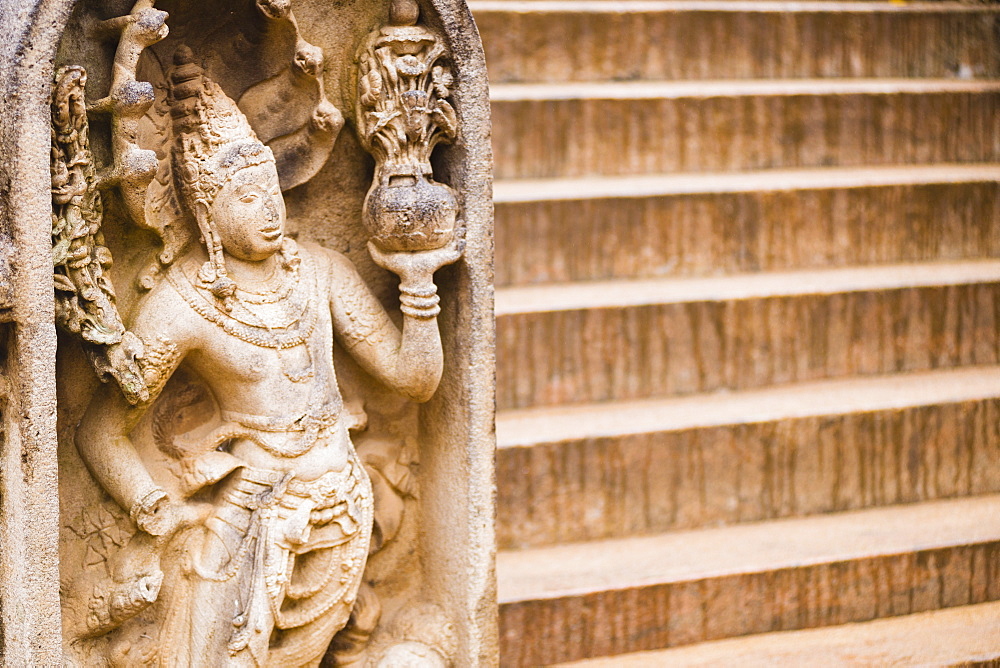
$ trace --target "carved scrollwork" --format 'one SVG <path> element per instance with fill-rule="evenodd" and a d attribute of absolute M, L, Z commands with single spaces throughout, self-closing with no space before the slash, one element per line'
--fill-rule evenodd
<path fill-rule="evenodd" d="M 89 126 L 84 101 L 86 74 L 84 68 L 72 66 L 60 69 L 57 74 L 52 100 L 51 188 L 53 205 L 52 224 L 52 247 L 57 325 L 81 338 L 94 369 L 103 380 L 115 378 L 129 402 L 137 403 L 148 398 L 148 392 L 137 362 L 142 353 L 142 345 L 138 338 L 126 330 L 116 307 L 114 289 L 106 274 L 113 260 L 101 233 L 103 210 L 97 175 L 89 145 Z"/>

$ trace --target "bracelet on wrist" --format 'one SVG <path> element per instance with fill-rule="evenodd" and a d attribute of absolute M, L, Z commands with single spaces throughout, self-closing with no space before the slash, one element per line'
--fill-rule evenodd
<path fill-rule="evenodd" d="M 436 317 L 440 312 L 440 299 L 436 292 L 436 285 L 431 283 L 419 286 L 400 286 L 400 299 L 401 311 L 408 316 L 420 319 L 430 319 Z"/>
<path fill-rule="evenodd" d="M 157 488 L 150 491 L 139 500 L 132 505 L 129 512 L 130 518 L 142 529 L 145 520 L 160 501 L 167 497 L 167 493 L 163 489 Z"/>

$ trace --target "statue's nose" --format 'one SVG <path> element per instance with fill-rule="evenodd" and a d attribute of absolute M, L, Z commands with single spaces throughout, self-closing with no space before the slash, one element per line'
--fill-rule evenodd
<path fill-rule="evenodd" d="M 265 213 L 269 221 L 274 221 L 278 220 L 278 208 L 276 204 L 272 198 L 267 198 L 265 206 Z"/>

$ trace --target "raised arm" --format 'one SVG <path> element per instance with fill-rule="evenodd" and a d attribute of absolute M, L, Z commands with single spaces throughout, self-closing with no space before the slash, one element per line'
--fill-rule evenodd
<path fill-rule="evenodd" d="M 457 247 L 421 252 L 384 253 L 369 243 L 369 250 L 378 264 L 400 276 L 400 298 L 404 322 L 401 333 L 363 281 L 350 261 L 339 255 L 334 256 L 332 271 L 331 302 L 335 330 L 340 341 L 365 370 L 395 391 L 412 400 L 422 402 L 431 398 L 437 389 L 443 370 L 443 354 L 436 315 L 440 312 L 433 273 L 442 266 L 456 261 L 461 254 Z"/>

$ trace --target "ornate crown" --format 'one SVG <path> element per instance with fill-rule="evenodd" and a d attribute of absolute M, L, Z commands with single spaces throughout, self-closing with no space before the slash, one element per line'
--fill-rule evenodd
<path fill-rule="evenodd" d="M 170 85 L 168 97 L 175 138 L 174 165 L 179 184 L 189 205 L 198 202 L 211 203 L 218 191 L 233 173 L 241 168 L 275 161 L 271 150 L 259 140 L 241 110 L 204 71 L 194 60 L 194 55 L 189 47 L 182 45 L 175 51 L 173 68 L 169 77 Z"/>
<path fill-rule="evenodd" d="M 174 66 L 169 76 L 168 102 L 174 131 L 174 146 L 172 152 L 172 167 L 181 205 L 196 219 L 209 259 L 198 277 L 226 304 L 235 292 L 235 286 L 226 271 L 222 246 L 210 214 L 211 205 L 222 186 L 240 169 L 275 161 L 272 151 L 259 140 L 244 115 L 237 106 L 194 60 L 194 55 L 189 47 L 182 45 L 174 52 Z"/>

